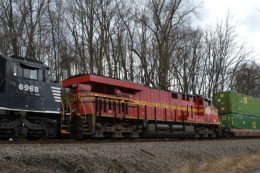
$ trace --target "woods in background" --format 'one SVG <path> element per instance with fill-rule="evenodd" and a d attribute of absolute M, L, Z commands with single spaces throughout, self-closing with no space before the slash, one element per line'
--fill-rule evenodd
<path fill-rule="evenodd" d="M 210 97 L 213 93 L 225 90 L 232 89 L 240 91 L 240 82 L 243 77 L 246 66 L 241 66 L 249 55 L 249 51 L 238 40 L 229 15 L 225 20 L 206 30 L 194 25 L 193 21 L 200 9 L 200 4 L 194 4 L 190 1 L 180 0 L 149 0 L 141 1 L 99 0 L 1 0 L 0 5 L 0 53 L 4 55 L 16 55 L 45 62 L 50 68 L 50 75 L 55 81 L 60 81 L 72 75 L 82 73 L 90 73 L 137 82 L 153 88 L 165 90 L 174 90 L 187 93 L 204 95 Z"/>
<path fill-rule="evenodd" d="M 234 80 L 234 84 L 232 89 L 236 91 L 244 94 L 249 95 L 256 97 L 260 97 L 260 66 L 254 62 L 253 61 L 251 62 L 246 62 L 241 64 L 236 72 Z"/>

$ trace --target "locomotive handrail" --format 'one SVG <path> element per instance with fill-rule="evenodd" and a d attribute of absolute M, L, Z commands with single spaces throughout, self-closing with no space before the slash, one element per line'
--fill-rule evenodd
<path fill-rule="evenodd" d="M 69 106 L 70 112 L 70 120 L 72 117 L 72 111 L 70 103 L 68 98 L 66 98 L 67 101 Z"/>
<path fill-rule="evenodd" d="M 64 116 L 65 113 L 65 110 L 63 101 L 61 101 L 62 113 L 62 120 L 63 122 L 65 118 L 65 114 Z"/>
<path fill-rule="evenodd" d="M 90 104 L 91 110 L 92 121 L 92 125 L 95 126 L 94 113 L 93 107 L 92 104 Z M 83 107 L 83 109 L 85 113 L 85 122 L 87 122 L 87 112 L 84 105 L 83 106 L 83 101 L 81 98 L 80 101 Z"/>
<path fill-rule="evenodd" d="M 91 112 L 92 118 L 92 124 L 94 128 L 95 125 L 94 116 L 94 112 L 92 104 L 90 104 L 91 108 L 91 110 L 92 114 Z"/>
<path fill-rule="evenodd" d="M 85 115 L 85 124 L 87 121 L 87 113 L 84 105 L 82 99 L 80 99 L 80 101 L 82 105 Z"/>

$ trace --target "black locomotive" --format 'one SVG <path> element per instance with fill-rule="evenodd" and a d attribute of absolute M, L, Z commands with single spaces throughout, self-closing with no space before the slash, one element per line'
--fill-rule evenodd
<path fill-rule="evenodd" d="M 14 56 L 8 57 L 4 56 L 0 56 L 0 137 L 10 137 L 23 135 L 29 138 L 34 138 L 55 137 L 58 135 L 60 123 L 60 118 L 61 86 L 58 84 L 50 82 L 48 74 L 48 67 L 41 62 L 29 60 L 21 57 Z"/>

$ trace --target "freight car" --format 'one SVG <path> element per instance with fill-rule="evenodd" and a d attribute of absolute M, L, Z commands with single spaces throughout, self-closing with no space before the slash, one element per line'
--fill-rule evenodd
<path fill-rule="evenodd" d="M 62 86 L 71 90 L 70 105 L 71 120 L 70 123 L 70 130 L 73 137 L 80 139 L 86 137 L 98 137 L 102 138 L 106 137 L 113 138 L 131 137 L 135 138 L 144 137 L 148 138 L 157 137 L 165 137 L 169 138 L 174 137 L 214 137 L 218 135 L 219 120 L 216 108 L 211 105 L 211 101 L 201 96 L 181 93 L 163 91 L 152 89 L 136 83 L 88 74 L 72 77 L 63 81 Z M 62 133 L 66 133 L 65 129 Z"/>
<path fill-rule="evenodd" d="M 223 135 L 228 137 L 233 136 L 260 136 L 260 99 L 234 92 L 229 91 L 227 92 L 221 92 L 214 95 L 213 98 L 214 105 L 218 108 L 219 114 L 219 118 L 221 122 L 222 130 Z"/>
<path fill-rule="evenodd" d="M 14 56 L 8 57 L 4 56 L 0 56 L 0 137 L 13 137 L 22 135 L 31 138 L 57 137 L 59 131 L 60 121 L 60 116 L 61 88 L 59 84 L 51 83 L 48 76 L 48 67 L 41 62 L 29 60 L 21 57 Z"/>

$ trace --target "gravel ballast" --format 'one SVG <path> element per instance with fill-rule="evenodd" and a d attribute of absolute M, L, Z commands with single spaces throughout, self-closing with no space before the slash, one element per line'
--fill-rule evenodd
<path fill-rule="evenodd" d="M 143 142 L 133 142 L 101 143 L 59 144 L 1 144 L 0 149 L 0 172 L 92 172 L 96 173 L 109 172 L 122 172 L 126 173 L 135 172 L 148 172 L 152 173 L 163 172 L 170 172 L 187 165 L 197 167 L 203 163 L 208 162 L 212 162 L 223 159 L 227 157 L 239 157 L 260 151 L 260 139 L 241 140 L 233 140 L 189 141 Z"/>

